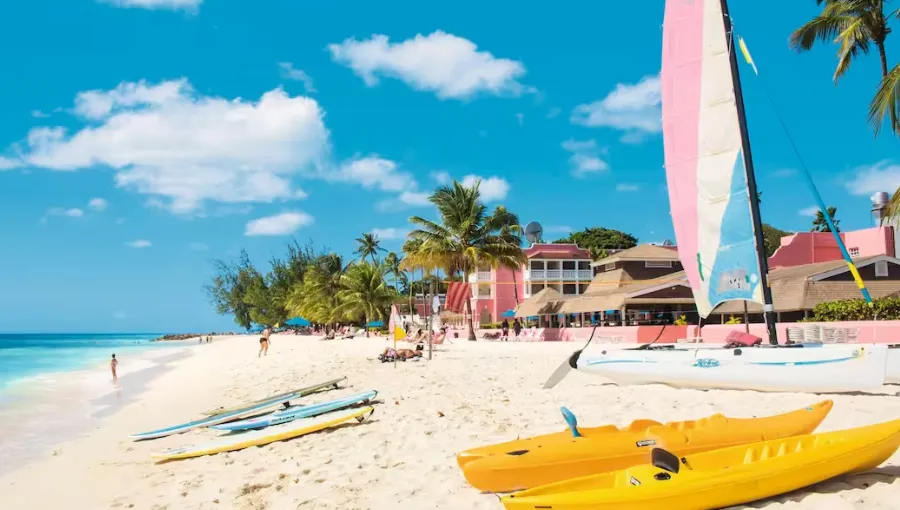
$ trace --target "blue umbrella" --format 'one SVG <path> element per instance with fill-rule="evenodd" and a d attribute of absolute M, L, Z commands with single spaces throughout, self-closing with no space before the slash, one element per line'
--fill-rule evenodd
<path fill-rule="evenodd" d="M 509 309 L 501 314 L 501 317 L 506 317 L 506 318 L 515 316 L 515 310 L 511 309 Z"/>
<path fill-rule="evenodd" d="M 384 322 L 382 321 L 373 321 L 368 324 L 369 327 L 382 327 L 384 326 Z"/>
<path fill-rule="evenodd" d="M 302 327 L 310 326 L 312 324 L 307 319 L 300 317 L 295 317 L 285 321 L 284 324 L 289 326 Z"/>

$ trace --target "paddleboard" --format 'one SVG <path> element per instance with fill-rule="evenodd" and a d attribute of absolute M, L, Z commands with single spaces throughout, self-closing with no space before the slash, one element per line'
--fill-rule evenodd
<path fill-rule="evenodd" d="M 168 460 L 181 459 L 232 451 L 239 450 L 253 446 L 259 446 L 296 437 L 323 430 L 354 419 L 361 422 L 374 412 L 374 407 L 368 406 L 315 417 L 305 418 L 255 431 L 233 434 L 228 434 L 207 443 L 168 450 L 151 456 L 158 460 Z"/>
<path fill-rule="evenodd" d="M 304 396 L 331 387 L 338 389 L 338 384 L 342 382 L 346 382 L 347 377 L 342 377 L 310 386 L 294 390 L 271 396 L 244 404 L 228 407 L 221 407 L 216 409 L 203 412 L 203 414 L 210 415 L 226 414 L 231 412 L 269 400 L 293 394 L 300 396 Z"/>
<path fill-rule="evenodd" d="M 377 395 L 377 391 L 373 390 L 322 403 L 303 406 L 294 406 L 262 416 L 217 425 L 210 427 L 216 430 L 227 431 L 240 431 L 254 429 L 258 429 L 289 422 L 298 419 L 316 416 L 362 403 L 367 403 Z"/>
<path fill-rule="evenodd" d="M 215 415 L 186 423 L 152 431 L 133 434 L 129 436 L 131 439 L 138 440 L 153 439 L 185 432 L 196 428 L 207 427 L 244 417 L 261 413 L 282 405 L 300 396 L 294 392 L 274 397 L 256 404 L 229 412 Z"/>

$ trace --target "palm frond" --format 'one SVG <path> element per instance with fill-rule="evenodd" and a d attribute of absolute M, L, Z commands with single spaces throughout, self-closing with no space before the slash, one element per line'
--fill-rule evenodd
<path fill-rule="evenodd" d="M 886 116 L 889 117 L 892 131 L 896 134 L 900 135 L 900 91 L 900 64 L 891 69 L 887 75 L 882 79 L 870 104 L 869 109 L 869 122 L 876 136 L 880 133 Z"/>

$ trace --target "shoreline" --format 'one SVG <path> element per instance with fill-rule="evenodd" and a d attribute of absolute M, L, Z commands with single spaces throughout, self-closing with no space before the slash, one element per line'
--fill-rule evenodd
<path fill-rule="evenodd" d="M 0 468 L 0 475 L 12 472 L 54 452 L 61 445 L 77 439 L 102 425 L 102 420 L 118 411 L 121 407 L 139 397 L 152 379 L 174 368 L 172 364 L 193 354 L 190 344 L 175 344 L 165 349 L 153 348 L 132 352 L 126 364 L 119 367 L 119 384 L 113 385 L 107 362 L 99 362 L 88 368 L 81 367 L 66 371 L 47 372 L 29 375 L 10 382 L 2 389 L 3 407 L 0 411 L 0 428 L 4 434 L 4 441 L 0 449 L 0 457 L 6 460 Z"/>
<path fill-rule="evenodd" d="M 63 443 L 56 456 L 47 456 L 0 476 L 0 488 L 11 510 L 48 507 L 101 508 L 257 509 L 262 508 L 409 510 L 426 508 L 500 510 L 497 498 L 469 487 L 456 464 L 455 453 L 472 447 L 566 429 L 558 408 L 569 406 L 582 426 L 623 425 L 638 418 L 668 421 L 702 418 L 718 412 L 736 418 L 771 415 L 798 409 L 829 398 L 835 407 L 817 431 L 828 431 L 886 421 L 900 416 L 900 398 L 878 395 L 821 395 L 715 390 L 705 391 L 667 388 L 659 385 L 617 387 L 589 374 L 573 373 L 551 391 L 540 387 L 574 346 L 560 342 L 469 342 L 461 338 L 435 347 L 434 359 L 383 364 L 375 358 L 391 340 L 384 338 L 318 341 L 319 337 L 274 335 L 268 357 L 257 358 L 258 344 L 254 336 L 242 336 L 206 345 L 206 351 L 191 349 L 192 355 L 169 363 L 171 368 L 147 380 L 144 390 L 106 415 L 90 433 Z M 131 441 L 128 434 L 174 425 L 199 417 L 207 409 L 237 404 L 343 376 L 349 377 L 342 388 L 308 396 L 296 402 L 307 405 L 373 389 L 379 392 L 371 420 L 264 446 L 181 461 L 155 463 L 149 455 L 160 451 L 205 442 L 221 434 L 207 428 L 149 441 Z M 846 477 L 751 505 L 755 508 L 779 508 L 788 504 L 797 509 L 846 508 L 890 508 L 900 486 L 900 453 L 874 472 Z M 54 480 L 54 491 L 46 490 L 46 480 Z"/>

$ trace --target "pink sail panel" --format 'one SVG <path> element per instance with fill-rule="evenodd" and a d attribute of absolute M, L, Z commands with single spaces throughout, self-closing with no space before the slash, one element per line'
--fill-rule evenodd
<path fill-rule="evenodd" d="M 665 162 L 672 218 L 680 257 L 692 289 L 699 314 L 704 318 L 720 303 L 731 300 L 763 301 L 759 262 L 757 255 L 743 153 L 743 144 L 734 90 L 729 41 L 725 29 L 721 0 L 667 0 L 665 16 L 661 84 Z"/>

